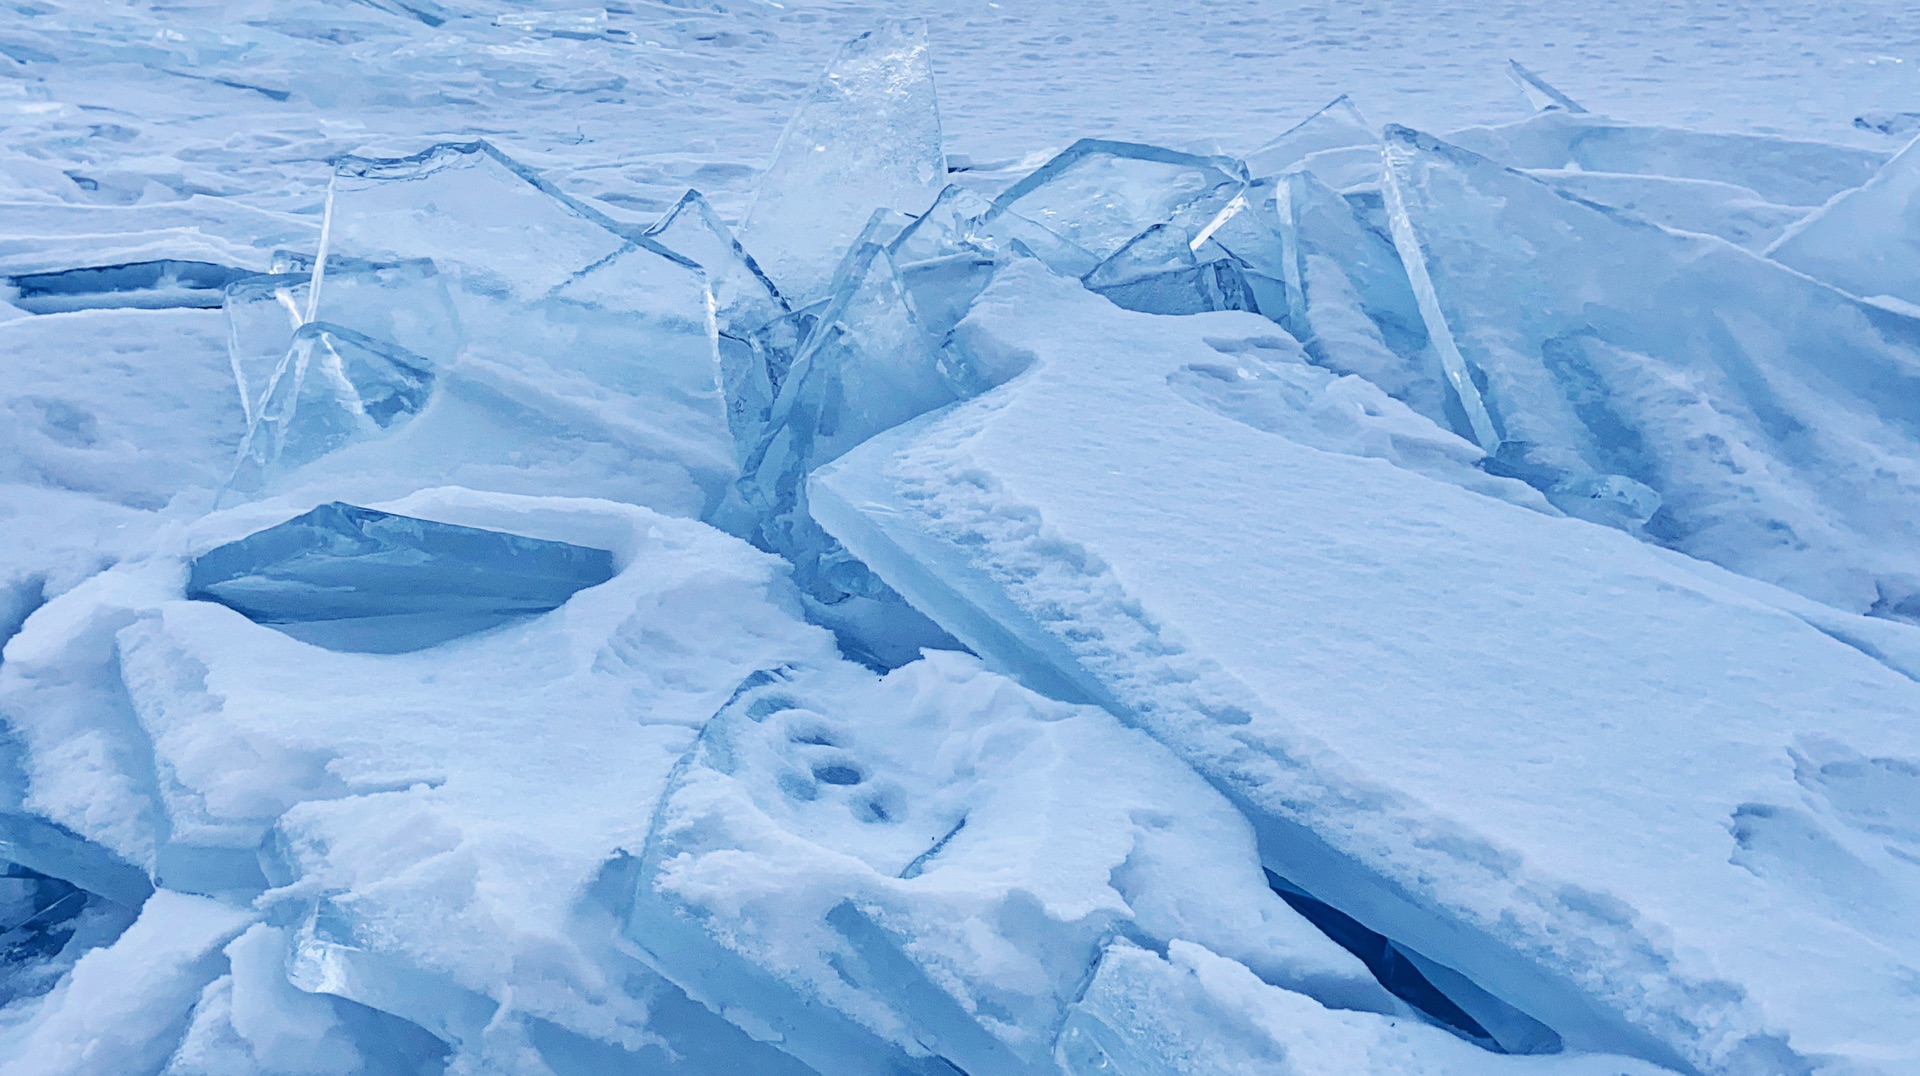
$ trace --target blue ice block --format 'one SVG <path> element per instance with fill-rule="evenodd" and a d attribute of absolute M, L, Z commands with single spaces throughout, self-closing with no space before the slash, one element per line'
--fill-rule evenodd
<path fill-rule="evenodd" d="M 203 554 L 192 563 L 187 593 L 190 599 L 215 601 L 296 638 L 334 650 L 387 653 L 417 650 L 561 606 L 577 591 L 608 581 L 615 572 L 609 551 L 402 516 L 336 502 Z"/>

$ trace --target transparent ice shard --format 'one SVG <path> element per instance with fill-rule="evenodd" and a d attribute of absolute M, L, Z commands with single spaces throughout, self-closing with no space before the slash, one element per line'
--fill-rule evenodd
<path fill-rule="evenodd" d="M 335 502 L 205 553 L 192 562 L 187 590 L 188 598 L 220 602 L 253 620 L 330 649 L 384 653 L 416 650 L 517 619 L 558 608 L 576 592 L 613 577 L 612 555 L 604 550 L 413 518 Z"/>
<path fill-rule="evenodd" d="M 11 289 L 6 301 L 15 307 L 36 314 L 111 308 L 165 309 L 170 308 L 211 308 L 220 306 L 221 288 L 248 274 L 241 269 L 205 262 L 168 259 L 125 264 L 23 274 L 6 278 Z"/>
<path fill-rule="evenodd" d="M 1807 207 L 1777 205 L 1747 188 L 1711 180 L 1599 172 L 1576 169 L 1541 169 L 1528 172 L 1567 192 L 1587 200 L 1619 208 L 1673 229 L 1714 235 L 1749 250 L 1761 251 L 1775 243 L 1790 226 L 1814 212 Z"/>
<path fill-rule="evenodd" d="M 1628 520 L 1650 511 L 1645 530 L 1664 544 L 1855 611 L 1897 604 L 1913 590 L 1916 569 L 1909 555 L 1920 501 L 1913 479 L 1920 408 L 1920 321 L 1868 305 L 1715 238 L 1671 232 L 1615 210 L 1566 196 L 1540 181 L 1415 131 L 1390 128 L 1387 177 L 1398 242 L 1436 343 L 1452 342 L 1462 384 L 1486 399 L 1489 470 L 1533 483 L 1566 511 Z"/>
<path fill-rule="evenodd" d="M 1773 259 L 1861 297 L 1888 296 L 1920 307 L 1920 139 L 1914 140 L 1860 189 L 1843 194 L 1797 225 L 1766 252 Z"/>
<path fill-rule="evenodd" d="M 646 235 L 668 249 L 695 262 L 706 273 L 714 299 L 723 388 L 727 402 L 729 426 L 743 456 L 763 430 L 777 389 L 777 380 L 791 360 L 791 349 L 781 352 L 767 346 L 761 331 L 790 313 L 787 303 L 698 191 L 689 191 L 669 212 L 647 230 Z"/>
<path fill-rule="evenodd" d="M 877 208 L 921 212 L 945 181 L 946 171 L 925 21 L 918 19 L 891 20 L 845 45 L 788 123 L 742 227 L 742 240 L 789 302 L 802 305 L 827 295 L 836 267 Z"/>
<path fill-rule="evenodd" d="M 425 258 L 457 279 L 464 290 L 496 298 L 535 299 L 626 246 L 635 230 L 568 196 L 485 141 L 440 144 L 405 158 L 340 157 L 329 192 L 320 256 L 314 272 L 315 302 L 324 302 L 328 261 L 338 255 L 386 263 Z"/>
<path fill-rule="evenodd" d="M 1585 114 L 1588 110 L 1574 101 L 1534 72 L 1517 61 L 1509 60 L 1506 70 L 1509 77 L 1530 109 L 1536 113 L 1556 110 L 1574 114 Z"/>
<path fill-rule="evenodd" d="M 782 384 L 765 434 L 744 466 L 741 487 L 760 514 L 756 542 L 795 561 L 797 579 L 815 598 L 830 602 L 866 591 L 866 583 L 831 579 L 836 545 L 815 526 L 805 507 L 805 475 L 874 434 L 960 398 L 961 392 L 942 363 L 936 342 L 921 328 L 911 305 L 907 288 L 886 249 L 868 242 L 850 253 L 835 279 L 832 296 Z M 856 562 L 844 566 L 864 577 Z"/>
<path fill-rule="evenodd" d="M 1526 169 L 1562 169 L 1707 180 L 1748 188 L 1770 203 L 1793 206 L 1819 206 L 1836 194 L 1865 184 L 1888 159 L 1888 153 L 1763 135 L 1727 134 L 1631 124 L 1601 116 L 1554 110 L 1505 126 L 1468 128 L 1447 136 L 1451 143 L 1511 167 Z"/>
<path fill-rule="evenodd" d="M 1157 224 L 1174 224 L 1197 232 L 1247 186 L 1245 167 L 1231 158 L 1198 156 L 1153 146 L 1083 138 L 996 198 L 980 222 L 991 229 L 1007 214 L 1019 215 L 1104 261 L 1136 237 Z M 1036 249 L 1035 253 L 1053 265 L 1053 260 Z"/>
<path fill-rule="evenodd" d="M 1279 319 L 1302 343 L 1318 365 L 1367 379 L 1439 425 L 1471 438 L 1472 427 L 1454 401 L 1436 351 L 1432 348 L 1410 280 L 1391 239 L 1362 219 L 1349 201 L 1308 173 L 1292 172 L 1277 179 L 1272 208 L 1283 242 L 1281 269 L 1291 305 Z"/>
<path fill-rule="evenodd" d="M 1253 177 L 1273 176 L 1300 166 L 1315 172 L 1339 189 L 1356 182 L 1377 181 L 1379 136 L 1377 127 L 1362 114 L 1345 93 L 1292 128 L 1246 155 L 1246 167 Z"/>
<path fill-rule="evenodd" d="M 1164 223 L 1148 229 L 1088 274 L 1084 282 L 1091 289 L 1126 309 L 1158 314 L 1189 314 L 1217 310 L 1250 310 L 1258 308 L 1239 262 L 1223 251 L 1203 263 L 1197 259 L 1186 228 Z"/>
<path fill-rule="evenodd" d="M 227 488 L 241 494 L 258 492 L 281 475 L 354 442 L 370 439 L 403 423 L 425 406 L 435 376 L 431 362 L 423 357 L 340 326 L 310 321 L 295 331 L 285 353 L 261 392 Z"/>
<path fill-rule="evenodd" d="M 942 189 L 928 209 L 904 228 L 887 245 L 889 253 L 899 265 L 945 257 L 958 253 L 986 250 L 985 239 L 978 234 L 978 220 L 991 209 L 991 202 L 969 189 L 958 185 L 949 185 Z"/>
<path fill-rule="evenodd" d="M 462 339 L 459 315 L 443 278 L 429 259 L 417 259 L 385 266 L 332 257 L 322 303 L 311 304 L 311 262 L 306 272 L 285 272 L 238 280 L 225 288 L 224 305 L 228 323 L 229 356 L 248 419 L 253 420 L 267 386 L 299 327 L 311 321 L 325 322 L 395 346 L 423 359 L 430 368 L 439 368 L 452 359 Z"/>

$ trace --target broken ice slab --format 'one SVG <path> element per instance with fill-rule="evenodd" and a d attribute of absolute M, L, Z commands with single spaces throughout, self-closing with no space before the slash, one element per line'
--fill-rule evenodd
<path fill-rule="evenodd" d="M 1423 293 L 1422 311 L 1435 341 L 1452 341 L 1469 385 L 1486 401 L 1498 469 L 1556 496 L 1559 483 L 1617 476 L 1658 493 L 1658 502 L 1627 484 L 1621 508 L 1659 504 L 1645 532 L 1663 544 L 1852 611 L 1901 612 L 1920 589 L 1920 359 L 1920 320 L 1881 310 L 1714 238 L 1672 232 L 1623 213 L 1565 196 L 1549 185 L 1415 131 L 1390 127 L 1387 176 L 1400 253 Z"/>
<path fill-rule="evenodd" d="M 343 327 L 315 321 L 299 326 L 260 395 L 227 487 L 234 494 L 258 493 L 283 475 L 354 442 L 371 439 L 403 423 L 425 405 L 434 377 L 431 363 L 423 357 Z"/>
<path fill-rule="evenodd" d="M 1920 112 L 1878 111 L 1863 114 L 1854 118 L 1853 125 L 1858 129 L 1905 139 L 1920 134 Z"/>
<path fill-rule="evenodd" d="M 1060 1035 L 1056 1056 L 1067 1076 L 1211 1076 L 1222 1073 L 1270 1073 L 1276 1076 L 1479 1076 L 1492 1071 L 1522 1076 L 1659 1076 L 1670 1071 L 1633 1058 L 1607 1055 L 1496 1058 L 1441 1031 L 1411 1021 L 1329 1008 L 1302 994 L 1270 985 L 1245 967 L 1187 940 L 1172 941 L 1164 957 L 1123 940 L 1108 946 L 1081 1000 L 1075 1005 Z"/>
<path fill-rule="evenodd" d="M 1880 787 L 1869 757 L 1920 768 L 1920 685 L 1862 652 L 1621 532 L 1517 508 L 1374 460 L 1321 451 L 1194 406 L 1168 379 L 1231 339 L 1272 333 L 1264 321 L 1233 312 L 1170 320 L 1122 311 L 1027 261 L 1005 267 L 961 327 L 971 349 L 1027 354 L 1028 371 L 999 389 L 870 440 L 813 476 L 810 509 L 849 550 L 991 664 L 1058 698 L 1096 701 L 1167 744 L 1247 812 L 1269 868 L 1322 901 L 1546 1025 L 1573 1051 L 1613 1052 L 1706 1072 L 1810 1072 L 1823 1062 L 1889 1076 L 1920 1066 L 1911 983 L 1920 969 L 1915 827 L 1889 851 L 1881 811 L 1906 813 L 1910 778 Z M 1812 847 L 1833 870 L 1804 866 Z"/>
<path fill-rule="evenodd" d="M 1278 177 L 1271 210 L 1283 242 L 1281 269 L 1291 307 L 1278 315 L 1262 306 L 1262 312 L 1280 321 L 1305 346 L 1316 363 L 1334 371 L 1363 377 L 1437 424 L 1473 439 L 1473 426 L 1453 398 L 1441 361 L 1429 338 L 1413 288 L 1392 239 L 1361 219 L 1351 202 L 1308 173 L 1296 172 Z"/>
<path fill-rule="evenodd" d="M 643 234 L 665 247 L 697 264 L 707 275 L 722 333 L 738 339 L 747 339 L 751 333 L 789 311 L 788 303 L 699 192 L 691 190 Z"/>
<path fill-rule="evenodd" d="M 249 275 L 246 270 L 212 263 L 171 259 L 16 275 L 8 278 L 7 303 L 33 314 L 114 308 L 161 309 L 170 308 L 218 308 L 222 302 L 222 289 L 235 280 Z"/>
<path fill-rule="evenodd" d="M 1285 171 L 1303 169 L 1311 171 L 1337 189 L 1378 182 L 1379 127 L 1367 120 L 1345 93 L 1292 128 L 1246 155 L 1247 172 L 1254 177 L 1275 176 Z"/>
<path fill-rule="evenodd" d="M 1573 114 L 1586 114 L 1588 110 L 1573 100 L 1536 73 L 1514 60 L 1509 60 L 1506 71 L 1529 110 L 1537 113 L 1557 110 Z"/>
<path fill-rule="evenodd" d="M 302 325 L 318 320 L 351 330 L 420 357 L 426 367 L 436 368 L 451 360 L 461 341 L 460 320 L 444 281 L 431 261 L 422 259 L 387 265 L 356 263 L 344 258 L 330 258 L 323 303 L 311 304 L 311 262 L 305 272 L 283 272 L 241 279 L 226 286 L 224 294 L 230 357 L 237 387 L 250 422 L 258 410 L 268 385 Z"/>
<path fill-rule="evenodd" d="M 219 602 L 258 622 L 329 649 L 386 653 L 417 650 L 517 619 L 556 609 L 578 591 L 607 581 L 614 572 L 609 551 L 402 516 L 335 502 L 204 554 L 192 562 L 187 597 Z"/>
<path fill-rule="evenodd" d="M 1514 168 L 1563 169 L 1708 180 L 1748 188 L 1776 205 L 1819 206 L 1835 194 L 1863 185 L 1888 160 L 1889 154 L 1849 147 L 1762 135 L 1726 134 L 1632 124 L 1599 116 L 1554 110 L 1505 126 L 1467 128 L 1447 136 L 1451 143 Z"/>
<path fill-rule="evenodd" d="M 1259 309 L 1241 263 L 1229 254 L 1198 262 L 1186 228 L 1164 224 L 1148 229 L 1090 272 L 1084 281 L 1088 288 L 1125 309 L 1157 314 L 1174 315 L 1223 310 L 1252 310 Z"/>
<path fill-rule="evenodd" d="M 1811 207 L 1778 205 L 1764 199 L 1754 191 L 1736 185 L 1709 180 L 1597 172 L 1578 169 L 1538 169 L 1528 173 L 1580 198 L 1621 209 L 1673 229 L 1717 236 L 1746 249 L 1760 251 L 1773 244 L 1788 227 L 1814 211 Z"/>
<path fill-rule="evenodd" d="M 470 291 L 499 298 L 533 300 L 628 245 L 634 231 L 568 195 L 485 141 L 439 144 L 412 156 L 397 158 L 339 157 L 328 195 L 322 254 L 315 268 L 316 302 L 324 302 L 328 261 L 336 255 L 383 263 L 428 259 Z"/>
<path fill-rule="evenodd" d="M 1920 308 L 1920 139 L 1914 140 L 1862 187 L 1841 195 L 1792 228 L 1766 252 L 1770 258 L 1861 297 L 1890 297 Z"/>
<path fill-rule="evenodd" d="M 857 669 L 769 670 L 750 678 L 715 716 L 673 776 L 642 858 L 628 936 L 662 971 L 709 1005 L 776 1034 L 783 1047 L 824 1072 L 943 1071 L 927 1052 L 971 1073 L 1046 1073 L 1055 1032 L 1103 943 L 1115 930 L 1162 945 L 1170 936 L 1198 937 L 1255 964 L 1268 977 L 1344 1005 L 1391 1011 L 1393 1004 L 1359 966 L 1268 891 L 1254 861 L 1251 834 L 1226 802 L 1158 745 L 1096 709 L 1047 701 L 981 669 L 973 657 L 940 653 L 875 680 Z"/>
<path fill-rule="evenodd" d="M 1247 182 L 1245 166 L 1229 158 L 1199 156 L 1148 145 L 1083 138 L 996 198 L 980 223 L 992 228 L 1003 215 L 1011 213 L 1026 218 L 1102 260 L 1112 256 L 1134 238 L 1157 224 L 1170 224 L 1198 231 L 1243 190 Z"/>
<path fill-rule="evenodd" d="M 805 475 L 872 435 L 958 399 L 964 389 L 942 363 L 938 345 L 918 323 L 899 272 L 884 247 L 869 243 L 852 252 L 835 277 L 833 296 L 782 384 L 764 435 L 744 465 L 740 487 L 758 514 L 755 542 L 794 561 L 799 583 L 816 598 L 830 602 L 865 589 L 830 583 L 821 562 L 833 552 L 833 543 L 818 531 L 805 507 Z"/>
<path fill-rule="evenodd" d="M 925 209 L 945 181 L 946 171 L 925 20 L 891 20 L 846 44 L 802 102 L 782 134 L 742 228 L 742 240 L 786 298 L 796 305 L 812 302 L 828 293 L 837 266 L 877 208 L 917 213 Z"/>

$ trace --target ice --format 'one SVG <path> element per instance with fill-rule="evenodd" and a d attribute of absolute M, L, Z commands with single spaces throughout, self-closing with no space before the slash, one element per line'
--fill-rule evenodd
<path fill-rule="evenodd" d="M 163 260 L 17 275 L 8 280 L 11 291 L 4 295 L 10 304 L 29 313 L 42 314 L 106 308 L 164 309 L 169 308 L 208 308 L 221 306 L 221 290 L 246 272 L 229 266 L 195 261 Z"/>
<path fill-rule="evenodd" d="M 1863 114 L 1854 118 L 1853 125 L 1862 130 L 1900 138 L 1910 138 L 1920 133 L 1920 112 L 1904 111 L 1877 111 Z"/>
<path fill-rule="evenodd" d="M 1275 176 L 1290 170 L 1307 170 L 1338 189 L 1377 184 L 1379 171 L 1379 129 L 1358 110 L 1348 95 L 1343 94 L 1300 123 L 1246 155 L 1247 171 L 1255 177 Z"/>
<path fill-rule="evenodd" d="M 844 45 L 803 101 L 782 134 L 742 228 L 742 240 L 789 302 L 803 305 L 827 295 L 838 265 L 876 209 L 922 212 L 946 181 L 946 166 L 925 20 L 892 19 Z"/>
<path fill-rule="evenodd" d="M 1751 190 L 1767 201 L 1786 206 L 1819 206 L 1834 195 L 1865 183 L 1887 161 L 1887 154 L 1865 149 L 1763 135 L 1709 133 L 1679 128 L 1636 125 L 1596 115 L 1553 110 L 1507 126 L 1466 128 L 1448 136 L 1449 142 L 1509 166 L 1526 169 L 1579 169 L 1592 172 L 1660 176 L 1725 183 Z"/>
<path fill-rule="evenodd" d="M 1230 256 L 1213 257 L 1204 263 L 1198 261 L 1186 228 L 1161 223 L 1140 234 L 1085 277 L 1087 287 L 1125 309 L 1171 315 L 1220 310 L 1250 310 L 1259 308 L 1240 263 Z"/>
<path fill-rule="evenodd" d="M 415 650 L 560 607 L 577 591 L 603 583 L 613 576 L 612 555 L 607 551 L 400 516 L 334 502 L 208 552 L 193 560 L 186 589 L 189 599 L 215 601 L 302 640 L 331 649 L 385 653 Z"/>
<path fill-rule="evenodd" d="M 1102 260 L 1110 257 L 1154 225 L 1167 224 L 1199 231 L 1247 185 L 1245 166 L 1229 158 L 1199 156 L 1148 145 L 1083 138 L 998 196 L 981 222 L 991 228 L 1006 214 L 1015 214 L 1035 223 Z M 1033 252 L 1061 269 L 1043 250 Z"/>
<path fill-rule="evenodd" d="M 1916 138 L 1861 187 L 1840 195 L 1789 231 L 1766 252 L 1770 258 L 1861 297 L 1889 297 L 1920 306 L 1920 138 Z"/>
<path fill-rule="evenodd" d="M 1571 114 L 1587 114 L 1588 110 L 1567 96 L 1536 73 L 1517 61 L 1509 60 L 1507 66 L 1507 74 L 1529 107 L 1536 112 L 1561 111 Z"/>
<path fill-rule="evenodd" d="M 998 390 L 876 437 L 813 476 L 811 508 L 831 534 L 994 667 L 1058 698 L 1096 701 L 1164 742 L 1248 813 L 1270 870 L 1377 933 L 1545 1024 L 1573 1051 L 1624 1053 L 1671 1066 L 1721 1072 L 1810 1071 L 1819 1063 L 1893 1074 L 1916 1064 L 1905 1018 L 1917 958 L 1911 917 L 1888 910 L 1920 881 L 1867 812 L 1906 812 L 1867 759 L 1920 760 L 1915 681 L 1740 587 L 1717 583 L 1679 558 L 1607 528 L 1519 509 L 1375 460 L 1325 452 L 1211 413 L 1170 390 L 1169 373 L 1272 329 L 1242 313 L 1163 319 L 1118 310 L 1029 262 L 1007 267 L 961 326 L 971 349 L 1024 352 L 1030 368 Z"/>
<path fill-rule="evenodd" d="M 1480 442 L 1498 455 L 1498 471 L 1534 483 L 1564 510 L 1578 514 L 1592 505 L 1593 481 L 1613 482 L 1605 496 L 1633 515 L 1658 505 L 1644 530 L 1663 544 L 1853 611 L 1902 612 L 1920 580 L 1912 552 L 1920 474 L 1915 449 L 1920 413 L 1909 401 L 1920 377 L 1920 321 L 1864 305 L 1805 277 L 1712 238 L 1677 234 L 1557 192 L 1551 187 L 1423 134 L 1391 128 L 1388 175 L 1402 257 L 1431 286 L 1424 312 L 1433 337 L 1454 341 L 1469 377 L 1491 414 Z"/>
<path fill-rule="evenodd" d="M 769 342 L 761 330 L 789 314 L 789 306 L 698 191 L 689 191 L 673 208 L 644 233 L 664 247 L 698 264 L 707 275 L 716 308 L 723 386 L 728 405 L 728 419 L 736 444 L 743 455 L 757 440 L 765 426 L 777 387 L 776 375 L 783 375 L 792 358 L 791 349 L 769 354 Z"/>
<path fill-rule="evenodd" d="M 765 433 L 743 466 L 741 486 L 749 506 L 757 512 L 752 538 L 758 546 L 781 553 L 795 564 L 796 579 L 812 600 L 831 605 L 847 599 L 878 600 L 911 617 L 857 562 L 849 560 L 819 529 L 806 510 L 806 475 L 876 433 L 960 398 L 967 386 L 943 361 L 938 344 L 917 322 L 905 284 L 884 246 L 865 242 L 850 253 L 835 278 L 832 297 L 782 383 Z"/>
<path fill-rule="evenodd" d="M 262 389 L 227 489 L 255 493 L 290 472 L 349 444 L 378 437 L 382 432 L 404 423 L 425 405 L 434 376 L 430 361 L 402 348 L 326 322 L 304 322 L 291 336 L 285 354 Z"/>
<path fill-rule="evenodd" d="M 1449 387 L 1438 354 L 1431 345 L 1412 286 L 1391 238 L 1361 219 L 1349 201 L 1308 173 L 1289 173 L 1276 183 L 1273 210 L 1284 242 L 1281 271 L 1290 305 L 1278 319 L 1304 344 L 1316 362 L 1332 370 L 1362 376 L 1437 423 L 1470 435 L 1471 427 L 1456 402 L 1450 412 Z"/>
<path fill-rule="evenodd" d="M 1393 1012 L 1393 1003 L 1354 961 L 1292 913 L 1263 884 L 1248 831 L 1226 802 L 1158 745 L 1096 709 L 1048 701 L 985 671 L 971 657 L 941 653 L 875 680 L 857 670 L 773 671 L 750 678 L 710 722 L 670 785 L 643 858 L 629 935 L 668 975 L 721 1012 L 750 1011 L 795 1055 L 822 1072 L 946 1071 L 928 1052 L 966 1072 L 1047 1073 L 1056 1030 L 1105 940 L 1116 931 L 1164 944 L 1169 937 L 1200 937 L 1257 965 L 1267 977 L 1350 1006 Z"/>
<path fill-rule="evenodd" d="M 1191 942 L 1176 939 L 1163 956 L 1121 940 L 1106 950 L 1083 999 L 1075 1006 L 1062 1035 L 1057 1058 L 1067 1076 L 1461 1076 L 1548 1074 L 1595 1076 L 1655 1076 L 1669 1070 L 1622 1056 L 1495 1057 L 1418 1022 L 1329 1009 L 1304 996 L 1264 982 L 1243 966 Z"/>
<path fill-rule="evenodd" d="M 628 231 L 601 212 L 565 194 L 487 142 L 442 143 L 410 156 L 397 158 L 343 157 L 336 164 L 313 282 L 323 302 L 328 259 L 337 255 L 385 263 L 425 258 L 458 277 L 464 289 L 490 297 L 537 300 L 578 273 L 629 246 Z"/>
<path fill-rule="evenodd" d="M 1814 211 L 1809 207 L 1774 204 L 1747 188 L 1719 181 L 1600 172 L 1577 169 L 1532 169 L 1528 173 L 1582 199 L 1618 208 L 1670 228 L 1718 236 L 1738 246 L 1758 252 L 1773 244 L 1788 227 Z"/>

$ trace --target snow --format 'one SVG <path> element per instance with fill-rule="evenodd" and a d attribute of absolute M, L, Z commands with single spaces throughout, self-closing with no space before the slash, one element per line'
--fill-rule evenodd
<path fill-rule="evenodd" d="M 1920 1069 L 1920 862 L 1915 429 L 1914 12 L 1901 5 L 1491 4 L 778 0 L 128 0 L 31 0 L 0 19 L 0 1073 L 328 1076 L 1472 1073 L 1890 1076 Z"/>

